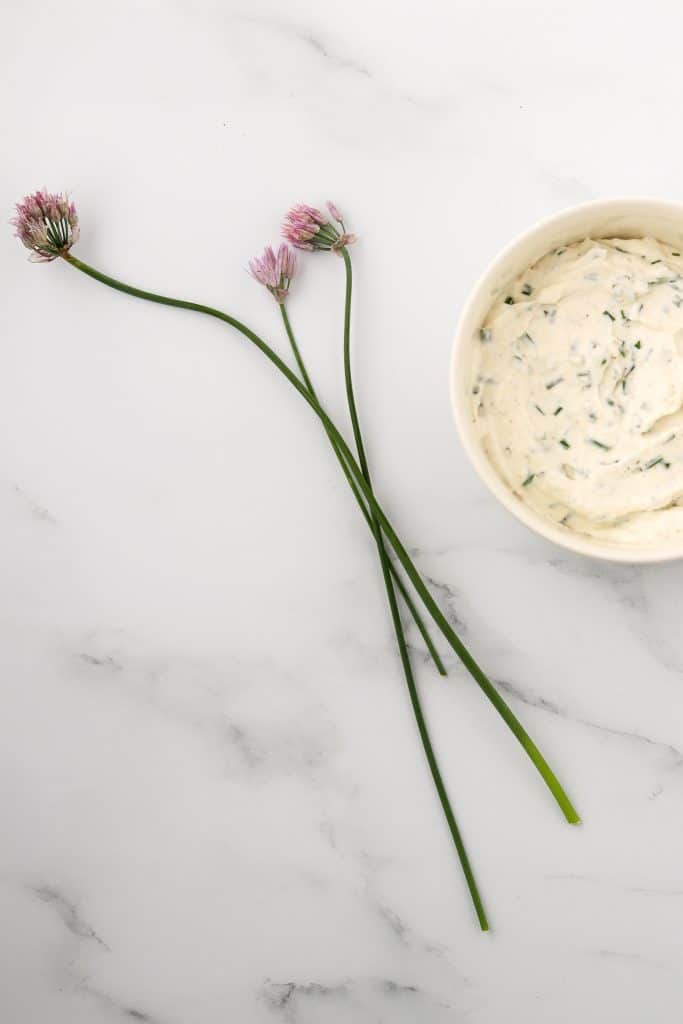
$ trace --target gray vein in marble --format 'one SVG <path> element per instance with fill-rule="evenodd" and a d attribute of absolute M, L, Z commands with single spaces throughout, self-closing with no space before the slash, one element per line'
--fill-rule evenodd
<path fill-rule="evenodd" d="M 678 677 L 683 673 L 683 652 L 678 652 L 672 644 L 669 635 L 656 629 L 656 619 L 652 614 L 652 609 L 645 590 L 644 581 L 653 568 L 646 566 L 600 563 L 569 554 L 553 553 L 550 557 L 542 550 L 533 549 L 524 553 L 525 560 L 531 560 L 535 564 L 547 565 L 561 574 L 570 577 L 595 581 L 601 587 L 609 587 L 615 600 L 631 615 L 633 632 L 655 662 Z M 509 555 L 519 555 L 519 550 L 507 549 Z"/>
<path fill-rule="evenodd" d="M 418 640 L 412 641 L 406 640 L 406 648 L 410 656 L 413 663 L 418 662 L 423 666 L 427 666 L 433 662 L 430 654 L 421 638 Z M 404 628 L 410 628 L 410 623 L 404 620 Z M 445 660 L 442 654 L 442 659 L 445 667 Z"/>
<path fill-rule="evenodd" d="M 93 943 L 108 953 L 112 952 L 111 948 L 85 919 L 75 903 L 53 885 L 26 885 L 26 890 L 53 909 L 69 934 L 78 940 Z M 95 1000 L 103 1007 L 113 1012 L 120 1018 L 140 1024 L 162 1024 L 160 1019 L 93 986 L 74 970 L 72 957 L 63 971 L 70 984 L 75 984 L 75 990 Z"/>
<path fill-rule="evenodd" d="M 456 610 L 455 605 L 459 598 L 458 589 L 452 584 L 438 580 L 423 571 L 422 576 L 433 595 L 440 600 L 441 605 L 454 629 L 463 635 L 467 633 L 467 627 Z M 425 620 L 434 635 L 439 635 L 439 630 L 433 624 L 429 615 L 425 612 Z"/>
<path fill-rule="evenodd" d="M 624 891 L 646 895 L 653 895 L 671 897 L 683 897 L 683 889 L 661 889 L 638 886 L 640 887 L 623 886 Z"/>
<path fill-rule="evenodd" d="M 652 896 L 677 897 L 683 896 L 683 888 L 661 888 L 638 885 L 630 885 L 617 882 L 610 878 L 571 873 L 563 874 L 546 874 L 545 878 L 550 881 L 565 882 L 576 882 L 593 886 L 615 888 L 622 892 Z"/>
<path fill-rule="evenodd" d="M 338 51 L 325 39 L 308 28 L 289 21 L 273 18 L 259 18 L 248 15 L 236 15 L 231 20 L 276 33 L 283 37 L 303 45 L 312 53 L 326 64 L 340 71 L 348 71 L 369 81 L 384 93 L 422 110 L 439 109 L 452 105 L 453 99 L 449 97 L 423 98 L 401 91 L 381 80 L 373 70 L 362 62 L 353 57 Z"/>
<path fill-rule="evenodd" d="M 52 908 L 61 920 L 67 931 L 77 938 L 92 941 L 110 953 L 110 948 L 106 943 L 87 922 L 80 913 L 76 904 L 55 887 L 45 884 L 36 886 L 27 886 L 27 890 Z"/>
<path fill-rule="evenodd" d="M 128 1022 L 136 1022 L 136 1024 L 162 1024 L 162 1019 L 116 998 L 105 992 L 88 984 L 79 985 L 79 991 L 88 996 L 105 1009 L 115 1014 L 118 1018 Z"/>
<path fill-rule="evenodd" d="M 619 603 L 630 609 L 647 614 L 648 604 L 643 588 L 643 574 L 647 571 L 647 567 L 605 563 L 600 563 L 578 556 L 554 552 L 550 557 L 545 549 L 530 548 L 520 552 L 519 547 L 501 547 L 496 550 L 511 557 L 519 558 L 523 556 L 524 561 L 549 567 L 566 576 L 576 578 L 594 580 L 600 584 L 607 584 L 611 586 Z M 457 599 L 458 593 L 455 587 L 436 578 L 423 573 L 424 578 L 429 580 L 431 587 L 442 593 L 444 600 L 452 602 Z M 462 546 L 458 544 L 447 544 L 437 548 L 416 549 L 416 555 L 423 554 L 431 558 L 444 557 L 457 551 Z M 475 545 L 469 541 L 467 547 L 471 550 Z M 489 550 L 482 545 L 482 550 Z"/>
<path fill-rule="evenodd" d="M 360 62 L 353 58 L 334 52 L 328 43 L 324 42 L 310 31 L 287 22 L 269 20 L 265 22 L 255 18 L 245 18 L 244 20 L 252 24 L 266 24 L 291 37 L 302 42 L 327 62 L 342 70 L 349 70 L 368 78 L 373 78 L 373 74 L 369 68 Z"/>
<path fill-rule="evenodd" d="M 415 985 L 402 983 L 390 978 L 360 980 L 351 978 L 329 984 L 314 982 L 276 982 L 266 978 L 261 990 L 261 997 L 269 1008 L 293 1024 L 297 1022 L 300 1005 L 331 1000 L 356 1006 L 360 1003 L 379 1003 L 383 1005 L 396 999 L 409 999 L 424 1007 L 430 1006 L 450 1009 L 449 1004 L 437 999 Z"/>
<path fill-rule="evenodd" d="M 677 652 L 666 633 L 656 629 L 656 621 L 643 584 L 649 568 L 644 566 L 599 565 L 587 560 L 566 556 L 555 556 L 546 560 L 548 565 L 566 575 L 595 580 L 610 587 L 616 600 L 631 616 L 633 631 L 649 654 L 657 664 L 678 677 L 683 673 L 683 653 Z"/>
<path fill-rule="evenodd" d="M 621 961 L 647 968 L 655 968 L 665 971 L 670 971 L 671 967 L 660 960 L 647 957 L 639 953 L 628 951 L 606 948 L 594 950 L 587 950 L 588 956 L 595 956 L 603 960 Z"/>
<path fill-rule="evenodd" d="M 263 761 L 263 754 L 257 750 L 254 738 L 249 736 L 245 729 L 234 723 L 227 723 L 224 728 L 223 732 L 228 745 L 233 747 L 237 752 L 249 769 L 256 769 Z"/>
<path fill-rule="evenodd" d="M 560 708 L 557 704 L 541 696 L 537 695 L 531 696 L 517 685 L 505 680 L 499 679 L 492 680 L 497 688 L 515 699 L 528 706 L 536 708 L 561 717 L 570 717 L 567 713 Z"/>
<path fill-rule="evenodd" d="M 613 588 L 617 600 L 628 610 L 643 619 L 649 620 L 649 606 L 643 586 L 643 568 L 639 566 L 610 565 L 606 567 L 583 559 L 576 559 L 569 556 L 556 555 L 542 560 L 554 568 L 567 573 L 602 582 L 606 579 Z M 614 727 L 574 713 L 541 695 L 534 695 L 509 680 L 499 678 L 491 680 L 501 691 L 524 704 L 578 725 L 611 736 L 652 747 L 668 757 L 670 770 L 676 770 L 683 766 L 683 751 L 675 745 L 638 731 Z M 423 572 L 423 577 L 446 611 L 451 622 L 461 635 L 467 635 L 467 626 L 453 609 L 459 594 L 455 587 Z M 683 659 L 679 660 L 675 652 L 670 651 L 668 658 L 662 656 L 666 645 L 653 640 L 650 629 L 639 627 L 637 632 L 645 647 L 657 662 L 678 675 L 683 671 Z M 422 646 L 411 643 L 408 648 L 417 654 L 423 662 L 429 659 Z M 447 668 L 457 663 L 449 651 L 443 658 Z M 413 548 L 410 554 L 417 559 L 423 549 Z M 648 799 L 655 799 L 660 794 L 655 792 Z"/>
<path fill-rule="evenodd" d="M 448 951 L 444 945 L 434 943 L 417 934 L 416 930 L 388 904 L 372 897 L 368 898 L 380 920 L 384 923 L 402 946 L 414 952 L 420 952 L 428 956 L 445 957 Z"/>
<path fill-rule="evenodd" d="M 663 741 L 658 740 L 639 732 L 620 729 L 584 718 L 573 714 L 566 709 L 540 696 L 531 695 L 523 690 L 519 686 L 508 681 L 499 678 L 492 680 L 498 689 L 524 704 L 538 709 L 579 725 L 602 733 L 648 745 L 667 755 L 672 761 L 671 767 L 675 769 L 683 765 L 683 752 L 676 747 Z"/>
<path fill-rule="evenodd" d="M 16 484 L 11 484 L 12 490 L 28 510 L 32 518 L 51 526 L 58 526 L 58 521 L 47 508 L 40 503 L 34 498 L 23 488 Z"/>
<path fill-rule="evenodd" d="M 410 937 L 411 931 L 399 914 L 390 907 L 379 901 L 374 901 L 374 905 L 379 916 L 388 926 L 390 930 L 398 939 L 404 945 L 411 946 Z"/>
<path fill-rule="evenodd" d="M 554 568 L 576 575 L 601 581 L 607 580 L 614 588 L 615 596 L 628 609 L 649 619 L 649 606 L 643 586 L 643 568 L 638 566 L 610 566 L 606 568 L 587 561 L 561 556 L 543 560 Z M 660 750 L 672 760 L 672 768 L 683 766 L 683 751 L 676 746 L 636 731 L 616 728 L 572 713 L 567 709 L 540 695 L 532 695 L 518 685 L 508 680 L 498 678 L 493 681 L 499 689 L 522 703 L 599 732 L 648 745 Z M 662 644 L 653 640 L 649 628 L 638 629 L 639 638 L 655 660 L 664 667 L 677 674 L 683 673 L 683 660 L 670 650 L 668 657 L 663 657 Z M 465 623 L 456 616 L 453 606 L 457 598 L 457 590 L 451 585 L 422 573 L 430 588 L 438 594 L 450 613 L 451 620 L 462 635 L 468 633 Z"/>
<path fill-rule="evenodd" d="M 577 177 L 573 175 L 547 168 L 539 169 L 538 176 L 539 180 L 548 187 L 554 201 L 562 199 L 569 203 L 579 203 L 596 197 L 596 192 L 588 185 Z"/>
<path fill-rule="evenodd" d="M 607 959 L 624 960 L 629 962 L 638 963 L 650 966 L 656 964 L 657 961 L 647 960 L 639 954 L 627 951 L 608 949 L 610 948 L 604 948 L 589 952 L 603 959 Z"/>
<path fill-rule="evenodd" d="M 349 987 L 347 983 L 340 983 L 333 985 L 324 985 L 316 982 L 304 983 L 287 982 L 283 983 L 275 983 L 267 980 L 264 985 L 264 994 L 267 1001 L 272 1008 L 282 1010 L 287 1009 L 295 996 L 309 997 L 314 996 L 326 998 L 332 996 L 348 994 Z"/>
<path fill-rule="evenodd" d="M 445 947 L 437 945 L 423 937 L 385 898 L 378 895 L 379 879 L 382 870 L 389 862 L 379 860 L 363 851 L 357 858 L 359 869 L 365 879 L 365 897 L 370 908 L 382 923 L 403 947 L 430 955 L 444 956 L 447 951 Z"/>
<path fill-rule="evenodd" d="M 103 668 L 116 672 L 122 672 L 124 667 L 121 661 L 110 655 L 97 656 L 88 652 L 81 652 L 78 656 L 83 663 L 92 667 Z"/>
<path fill-rule="evenodd" d="M 259 680 L 267 696 L 283 669 L 268 665 L 259 673 L 252 665 L 250 680 L 250 703 L 245 711 L 231 710 L 230 705 L 241 692 L 242 666 L 232 666 L 223 672 L 210 665 L 199 665 L 181 658 L 138 656 L 109 649 L 92 640 L 88 647 L 82 644 L 70 660 L 79 666 L 80 672 L 107 683 L 168 721 L 187 729 L 226 754 L 229 771 L 239 768 L 255 781 L 286 775 L 299 778 L 307 783 L 346 786 L 331 769 L 339 745 L 336 730 L 315 697 L 306 707 L 306 715 L 285 719 L 270 716 L 246 726 Z M 293 691 L 301 696 L 300 686 Z"/>

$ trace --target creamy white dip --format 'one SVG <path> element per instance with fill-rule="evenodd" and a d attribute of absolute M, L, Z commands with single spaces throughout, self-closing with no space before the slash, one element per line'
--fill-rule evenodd
<path fill-rule="evenodd" d="M 490 311 L 476 339 L 470 382 L 471 408 L 484 451 L 508 487 L 526 504 L 569 530 L 621 544 L 653 544 L 683 531 L 683 255 L 671 246 L 648 238 L 584 240 L 549 253 L 511 284 Z"/>

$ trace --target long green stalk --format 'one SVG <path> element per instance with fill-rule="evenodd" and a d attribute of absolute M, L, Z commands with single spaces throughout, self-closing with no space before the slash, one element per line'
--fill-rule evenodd
<path fill-rule="evenodd" d="M 395 594 L 389 570 L 390 565 L 377 515 L 371 510 L 372 523 L 385 583 L 390 610 L 412 708 L 426 757 L 437 792 L 461 865 L 481 929 L 488 930 L 488 922 L 468 856 L 441 774 L 432 744 L 407 651 Z M 345 294 L 343 360 L 347 401 L 360 467 L 368 487 L 372 488 L 371 477 L 362 435 L 353 386 L 350 351 L 350 325 L 352 290 L 352 269 L 348 250 L 345 246 L 340 250 L 345 264 Z"/>
<path fill-rule="evenodd" d="M 456 821 L 432 745 L 410 661 L 392 579 L 391 564 L 384 547 L 381 530 L 374 514 L 367 511 L 356 488 L 359 502 L 365 513 L 376 542 L 394 630 L 396 636 L 400 659 L 420 737 L 435 786 L 458 856 L 481 930 L 489 931 L 489 924 L 463 839 Z M 303 380 L 311 396 L 318 401 L 314 387 L 297 344 L 285 306 L 281 304 L 280 308 L 287 335 Z M 350 370 L 346 375 L 349 403 L 353 408 L 352 418 L 361 467 L 368 486 L 372 487 L 355 406 Z M 350 311 L 351 289 L 347 283 L 345 310 L 344 345 L 345 365 L 349 358 L 350 332 Z M 333 448 L 343 468 L 348 472 L 341 454 L 334 439 L 328 434 Z M 351 479 L 352 489 L 356 486 Z"/>
<path fill-rule="evenodd" d="M 401 578 L 395 565 L 389 561 L 389 568 L 396 586 L 421 635 L 439 673 L 443 676 L 447 676 L 447 671 L 430 635 L 430 634 Z M 343 472 L 369 528 L 373 530 L 373 523 L 366 504 L 342 455 L 330 433 L 326 430 L 330 442 Z M 284 303 L 279 306 L 289 341 L 303 380 L 309 392 L 317 402 L 317 396 L 298 347 Z"/>
<path fill-rule="evenodd" d="M 202 313 L 229 324 L 255 345 L 262 353 L 287 379 L 312 409 L 334 439 L 353 475 L 357 485 L 377 519 L 386 537 L 420 598 L 451 647 L 516 737 L 538 771 L 569 823 L 578 823 L 580 819 L 568 796 L 540 751 L 512 711 L 460 640 L 427 588 L 404 546 L 364 478 L 361 469 L 344 439 L 333 422 L 296 375 L 271 347 L 243 323 L 228 314 L 206 305 L 149 292 L 121 282 L 92 268 L 67 252 L 61 255 L 71 265 L 96 280 L 119 291 L 151 302 Z"/>

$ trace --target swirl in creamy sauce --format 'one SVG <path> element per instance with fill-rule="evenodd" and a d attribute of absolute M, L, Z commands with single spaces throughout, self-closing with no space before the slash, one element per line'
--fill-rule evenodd
<path fill-rule="evenodd" d="M 549 253 L 513 282 L 488 314 L 476 341 L 470 383 L 472 414 L 487 456 L 509 488 L 537 513 L 576 532 L 624 545 L 653 544 L 683 532 L 683 255 L 673 247 L 649 238 L 584 240 Z"/>

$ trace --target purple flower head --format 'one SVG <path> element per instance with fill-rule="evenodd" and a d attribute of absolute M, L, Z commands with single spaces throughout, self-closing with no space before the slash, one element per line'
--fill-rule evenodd
<path fill-rule="evenodd" d="M 283 235 L 294 247 L 305 250 L 337 251 L 356 241 L 356 236 L 347 233 L 342 219 L 336 206 L 328 201 L 327 205 L 331 216 L 341 226 L 341 231 L 318 209 L 302 204 L 297 204 L 287 213 L 283 225 Z"/>
<path fill-rule="evenodd" d="M 291 281 L 296 274 L 296 255 L 284 242 L 279 248 L 276 254 L 270 245 L 266 247 L 261 257 L 252 259 L 249 264 L 249 271 L 252 277 L 267 288 L 279 304 L 283 304 L 287 298 Z"/>
<path fill-rule="evenodd" d="M 16 205 L 17 215 L 10 221 L 16 229 L 15 235 L 31 253 L 29 260 L 36 262 L 49 262 L 67 253 L 79 237 L 79 221 L 74 204 L 70 202 L 66 195 L 49 193 L 43 189 L 25 197 L 22 202 Z"/>
<path fill-rule="evenodd" d="M 326 204 L 328 210 L 333 219 L 337 221 L 343 225 L 343 220 L 341 215 L 337 207 L 333 202 L 328 200 Z"/>

